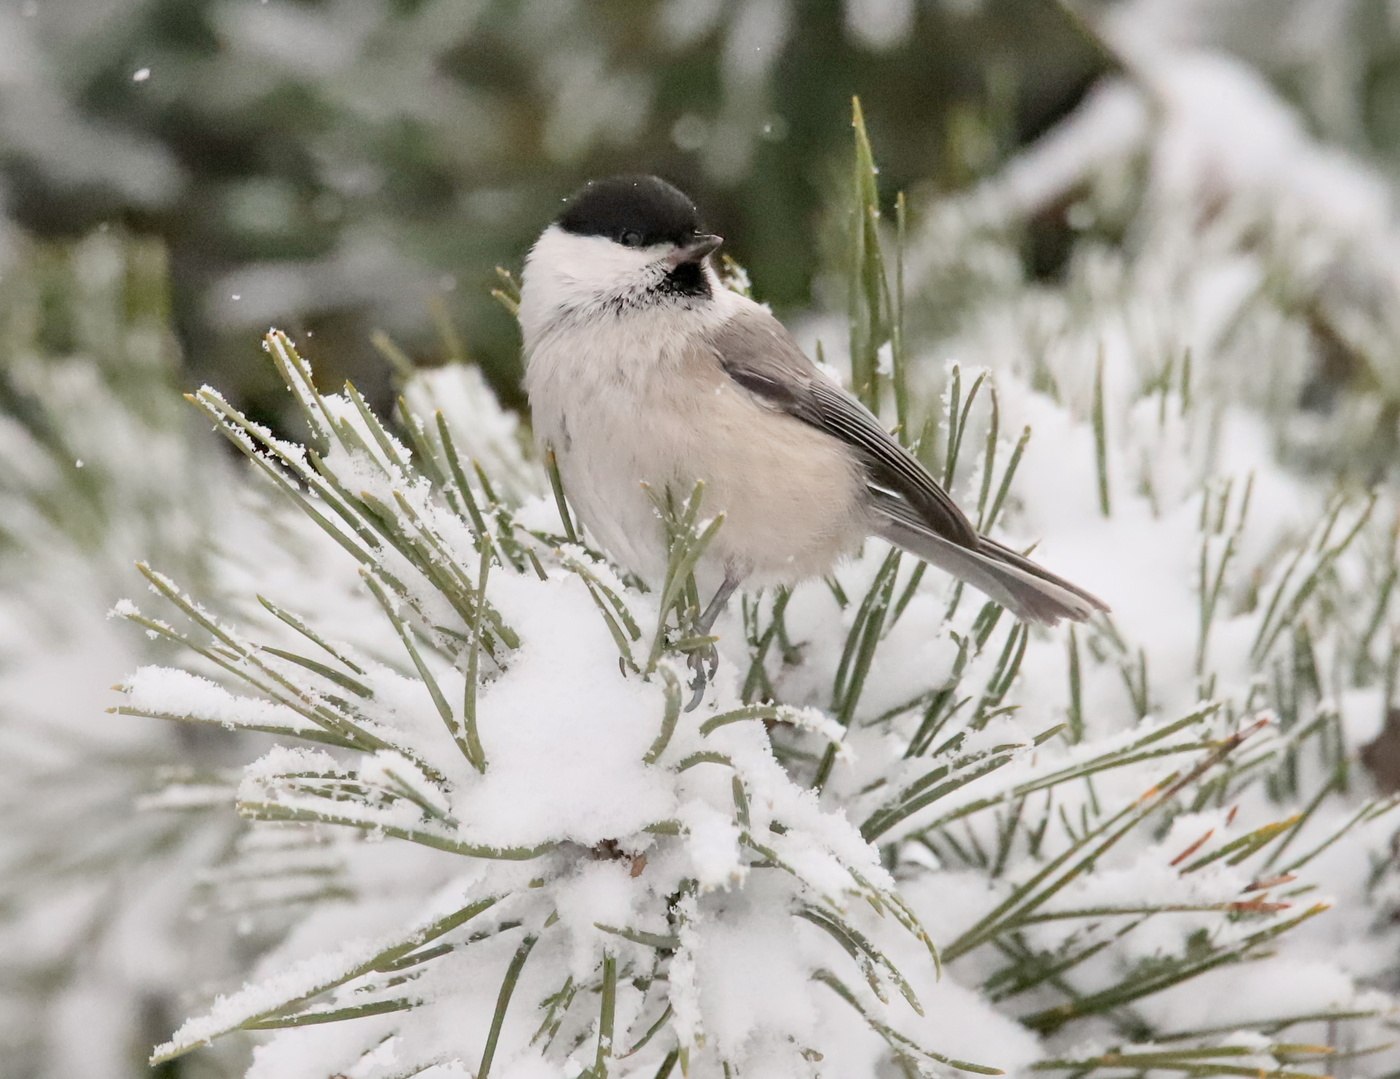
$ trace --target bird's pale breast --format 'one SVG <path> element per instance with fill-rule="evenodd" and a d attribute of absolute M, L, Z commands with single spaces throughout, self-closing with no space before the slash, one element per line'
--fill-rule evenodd
<path fill-rule="evenodd" d="M 856 548 L 868 530 L 862 477 L 849 451 L 835 439 L 790 416 L 772 411 L 727 376 L 713 353 L 703 346 L 670 347 L 666 341 L 617 332 L 611 340 L 590 335 L 591 347 L 582 349 L 573 334 L 549 334 L 531 351 L 527 379 L 538 437 L 554 446 L 569 500 L 589 531 L 612 556 L 647 579 L 657 580 L 666 566 L 665 533 L 645 486 L 685 497 L 698 479 L 705 482 L 702 517 L 724 512 L 725 521 L 709 551 L 710 570 L 734 569 L 757 583 L 789 582 L 826 572 L 838 558 Z"/>

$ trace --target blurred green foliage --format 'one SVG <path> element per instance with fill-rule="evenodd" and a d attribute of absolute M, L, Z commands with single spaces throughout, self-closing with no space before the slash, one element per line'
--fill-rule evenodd
<path fill-rule="evenodd" d="M 252 344 L 271 323 L 294 333 L 332 382 L 348 376 L 383 404 L 389 377 L 368 338 L 383 328 L 416 357 L 434 355 L 429 307 L 440 299 L 504 400 L 521 405 L 515 325 L 488 297 L 497 263 L 514 269 L 559 202 L 585 179 L 618 171 L 656 170 L 692 193 L 778 313 L 845 306 L 838 282 L 824 291 L 823 267 L 838 266 L 845 249 L 849 99 L 858 93 L 881 156 L 880 200 L 907 189 L 914 207 L 987 175 L 1067 114 L 1118 61 L 1097 35 L 1116 20 L 1152 43 L 1234 53 L 1281 88 L 1316 135 L 1383 162 L 1400 160 L 1400 27 L 1386 0 L 66 0 L 14 0 L 0 7 L 0 205 L 12 223 L 41 236 L 79 236 L 106 222 L 162 238 L 171 254 L 175 322 L 192 369 L 186 381 L 216 380 L 263 418 L 277 419 L 286 405 Z M 1033 277 L 1058 274 L 1074 236 L 1032 220 L 1021 257 Z"/>
<path fill-rule="evenodd" d="M 254 354 L 257 332 L 276 322 L 329 362 L 328 380 L 351 375 L 375 397 L 387 390 L 387 373 L 368 341 L 372 329 L 385 328 L 415 353 L 431 353 L 425 311 L 440 294 L 503 398 L 519 405 L 515 326 L 487 297 L 495 264 L 515 267 L 560 200 L 590 176 L 647 169 L 668 176 L 694 194 L 766 299 L 785 310 L 810 306 L 818 269 L 845 244 L 827 208 L 844 205 L 850 97 L 861 94 L 882 158 L 882 194 L 920 184 L 952 189 L 990 168 L 1066 112 L 1106 64 L 1093 42 L 1052 0 L 866 5 L 830 0 L 547 0 L 376 0 L 80 0 L 62 5 L 28 5 L 14 23 L 44 67 L 34 91 L 62 95 L 80 127 L 54 131 L 92 156 L 100 136 L 122 147 L 105 168 L 77 170 L 62 149 L 35 139 L 0 155 L 11 213 L 27 229 L 43 234 L 79 234 L 113 219 L 166 240 L 173 264 L 175 318 L 197 377 L 216 379 L 263 415 L 276 416 L 284 403 Z"/>

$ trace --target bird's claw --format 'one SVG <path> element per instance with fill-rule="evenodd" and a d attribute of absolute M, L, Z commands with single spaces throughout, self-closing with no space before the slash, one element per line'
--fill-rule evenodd
<path fill-rule="evenodd" d="M 690 683 L 692 695 L 685 709 L 688 713 L 698 707 L 706 687 L 717 671 L 719 659 L 716 645 L 712 642 L 691 652 L 687 662 L 694 675 Z"/>

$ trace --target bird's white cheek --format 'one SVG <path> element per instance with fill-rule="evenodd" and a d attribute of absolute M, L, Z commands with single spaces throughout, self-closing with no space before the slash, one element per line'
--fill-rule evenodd
<path fill-rule="evenodd" d="M 659 273 L 657 262 L 666 252 L 660 247 L 636 249 L 624 247 L 603 237 L 574 235 L 551 225 L 541 236 L 527 257 L 522 283 L 522 300 L 520 318 L 529 349 L 549 324 L 565 315 L 604 308 L 618 297 L 644 290 Z"/>

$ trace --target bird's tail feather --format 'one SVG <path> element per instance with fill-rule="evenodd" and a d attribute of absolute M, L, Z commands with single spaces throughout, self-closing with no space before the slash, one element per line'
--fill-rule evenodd
<path fill-rule="evenodd" d="M 1055 625 L 1062 619 L 1085 621 L 1096 611 L 1108 611 L 1107 605 L 1090 593 L 1051 573 L 1029 559 L 984 536 L 979 536 L 977 549 L 959 545 L 907 519 L 882 514 L 878 531 L 883 538 L 978 589 L 1023 620 Z"/>

